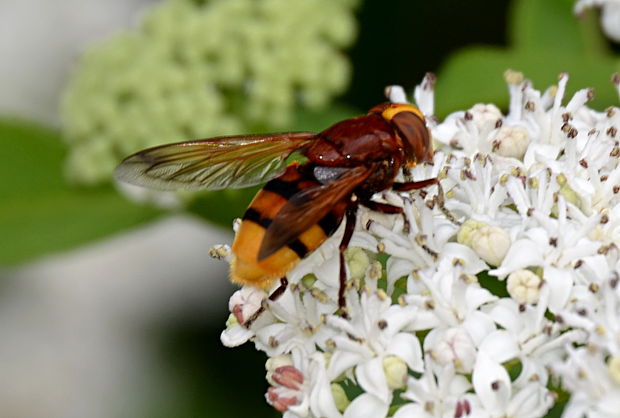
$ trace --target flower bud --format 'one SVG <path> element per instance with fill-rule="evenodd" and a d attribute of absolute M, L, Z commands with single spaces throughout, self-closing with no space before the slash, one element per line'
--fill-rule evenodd
<path fill-rule="evenodd" d="M 493 266 L 499 266 L 509 249 L 511 244 L 511 241 L 508 233 L 501 228 L 492 226 L 483 226 L 473 233 L 471 241 L 471 246 L 480 257 L 489 264 Z"/>
<path fill-rule="evenodd" d="M 389 388 L 393 390 L 403 388 L 406 384 L 408 377 L 408 367 L 404 360 L 397 356 L 393 355 L 386 355 L 383 360 L 383 367 Z"/>
<path fill-rule="evenodd" d="M 463 223 L 460 228 L 457 234 L 457 242 L 464 245 L 471 247 L 471 243 L 474 232 L 486 224 L 483 222 L 472 219 L 469 219 Z"/>
<path fill-rule="evenodd" d="M 292 396 L 280 387 L 271 386 L 268 389 L 266 396 L 268 403 L 272 405 L 277 411 L 281 412 L 285 412 L 291 407 L 297 405 L 299 400 L 294 392 Z"/>
<path fill-rule="evenodd" d="M 284 387 L 294 390 L 299 390 L 304 381 L 303 373 L 291 365 L 285 365 L 276 368 L 271 376 L 271 380 Z"/>
<path fill-rule="evenodd" d="M 522 159 L 529 145 L 530 141 L 528 133 L 523 127 L 517 126 L 506 126 L 500 128 L 493 142 L 493 150 L 499 155 L 518 159 Z"/>
<path fill-rule="evenodd" d="M 502 119 L 502 114 L 498 107 L 493 104 L 484 104 L 480 103 L 475 105 L 467 112 L 472 115 L 472 120 L 480 133 L 488 132 L 495 128 L 498 121 Z"/>
<path fill-rule="evenodd" d="M 465 373 L 469 373 L 472 371 L 476 356 L 476 348 L 469 334 L 463 328 L 450 328 L 442 333 L 438 343 L 435 346 L 431 353 L 433 357 L 439 364 L 444 365 L 452 363 L 457 371 Z"/>
<path fill-rule="evenodd" d="M 313 288 L 314 283 L 318 280 L 317 279 L 315 275 L 311 273 L 304 275 L 300 281 L 300 282 L 304 288 L 309 289 Z"/>
<path fill-rule="evenodd" d="M 540 277 L 529 270 L 522 269 L 513 272 L 508 276 L 507 283 L 507 290 L 510 296 L 519 304 L 535 304 L 539 300 L 542 281 Z"/>
<path fill-rule="evenodd" d="M 337 383 L 333 383 L 330 385 L 332 394 L 336 407 L 340 412 L 344 412 L 349 405 L 350 401 L 347 396 L 345 391 L 341 385 Z"/>
<path fill-rule="evenodd" d="M 267 371 L 266 375 L 266 379 L 273 387 L 277 384 L 272 378 L 274 372 L 277 369 L 284 366 L 292 366 L 292 359 L 290 355 L 277 355 L 279 356 L 272 357 L 267 360 L 265 364 L 266 371 Z"/>
<path fill-rule="evenodd" d="M 351 247 L 346 250 L 345 255 L 345 259 L 348 265 L 349 269 L 350 278 L 354 280 L 362 279 L 365 275 L 366 270 L 370 263 L 370 260 L 367 254 L 362 248 L 358 247 Z"/>
<path fill-rule="evenodd" d="M 378 280 L 382 277 L 383 269 L 382 265 L 379 261 L 375 260 L 370 265 L 370 267 L 368 271 L 368 278 L 372 280 Z"/>
<path fill-rule="evenodd" d="M 261 308 L 263 301 L 267 296 L 265 292 L 252 286 L 244 286 L 243 288 L 235 292 L 231 297 L 229 301 L 229 310 L 236 318 L 239 324 L 242 324 Z"/>

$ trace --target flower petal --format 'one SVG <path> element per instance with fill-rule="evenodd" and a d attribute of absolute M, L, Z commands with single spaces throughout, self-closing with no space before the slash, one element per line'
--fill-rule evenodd
<path fill-rule="evenodd" d="M 235 325 L 231 327 L 226 329 L 221 333 L 220 338 L 223 345 L 227 347 L 235 347 L 243 344 L 247 341 L 254 336 L 254 332 L 241 325 Z"/>
<path fill-rule="evenodd" d="M 409 403 L 400 407 L 393 416 L 393 418 L 432 418 L 433 416 L 426 411 L 422 405 L 415 403 Z"/>
<path fill-rule="evenodd" d="M 378 397 L 368 393 L 365 393 L 355 398 L 345 411 L 344 418 L 379 418 L 386 417 L 388 412 L 389 406 L 389 402 L 384 402 Z"/>
<path fill-rule="evenodd" d="M 534 266 L 543 264 L 543 257 L 539 248 L 532 240 L 526 239 L 520 239 L 513 243 L 507 253 L 500 267 L 497 269 L 489 271 L 490 274 L 501 278 L 516 270 L 530 266 Z"/>
<path fill-rule="evenodd" d="M 511 385 L 509 375 L 501 364 L 491 359 L 487 352 L 479 352 L 472 376 L 472 381 L 475 392 L 479 397 L 484 407 L 493 415 L 501 415 L 506 409 L 511 396 Z"/>
<path fill-rule="evenodd" d="M 357 380 L 359 384 L 365 392 L 372 394 L 384 403 L 389 403 L 389 400 L 391 393 L 388 386 L 383 367 L 383 361 L 382 357 L 376 357 L 368 361 L 357 366 L 355 372 Z"/>
<path fill-rule="evenodd" d="M 564 269 L 560 269 L 553 267 L 545 267 L 543 277 L 550 289 L 549 296 L 549 308 L 551 312 L 556 312 L 564 308 L 570 296 L 573 286 L 573 277 L 572 272 L 568 272 Z"/>
<path fill-rule="evenodd" d="M 482 342 L 479 348 L 479 355 L 485 353 L 494 361 L 498 363 L 503 363 L 518 356 L 520 351 L 517 342 L 512 334 L 504 330 L 497 330 L 486 337 Z"/>
<path fill-rule="evenodd" d="M 415 335 L 407 333 L 399 333 L 393 337 L 386 351 L 386 354 L 392 354 L 397 356 L 404 360 L 409 368 L 410 369 L 417 372 L 424 372 L 424 362 L 422 356 L 422 352 L 419 340 Z"/>
<path fill-rule="evenodd" d="M 327 370 L 327 375 L 330 380 L 336 380 L 345 372 L 363 361 L 364 357 L 358 353 L 337 349 L 330 358 Z"/>

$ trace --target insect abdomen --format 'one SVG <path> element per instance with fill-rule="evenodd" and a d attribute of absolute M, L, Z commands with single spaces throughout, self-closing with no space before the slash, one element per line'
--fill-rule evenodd
<path fill-rule="evenodd" d="M 265 235 L 266 230 L 279 211 L 294 194 L 303 190 L 320 184 L 314 179 L 303 175 L 298 164 L 291 164 L 282 176 L 268 182 L 265 186 L 255 197 L 248 208 L 239 227 L 232 247 L 233 259 L 231 266 L 231 281 L 244 285 L 248 284 L 264 288 L 268 288 L 274 280 L 284 276 L 291 269 L 305 256 L 320 246 L 337 228 L 343 217 L 347 202 L 339 202 L 334 207 L 325 217 L 302 233 L 291 242 L 263 260 L 258 261 L 258 254 Z"/>

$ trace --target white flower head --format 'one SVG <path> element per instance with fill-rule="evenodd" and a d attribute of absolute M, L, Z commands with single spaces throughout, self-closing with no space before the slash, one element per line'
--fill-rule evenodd
<path fill-rule="evenodd" d="M 287 274 L 289 288 L 275 300 L 256 288 L 244 287 L 230 301 L 231 316 L 221 339 L 229 347 L 250 341 L 269 356 L 267 401 L 287 417 L 444 417 L 543 417 L 556 402 L 547 384 L 559 382 L 571 395 L 566 416 L 607 416 L 620 410 L 620 147 L 619 143 L 620 109 L 613 107 L 601 113 L 588 107 L 593 91 L 585 88 L 566 98 L 568 74 L 560 74 L 557 85 L 540 92 L 520 72 L 506 71 L 505 76 L 511 99 L 506 115 L 493 104 L 477 104 L 439 120 L 434 114 L 434 76 L 429 73 L 414 91 L 414 100 L 425 116 L 434 141 L 440 144 L 430 165 L 420 164 L 397 180 L 438 178 L 439 183 L 413 192 L 382 191 L 372 200 L 401 208 L 403 214 L 383 214 L 360 206 L 351 242 L 345 254 L 346 281 L 344 291 L 346 309 L 339 310 L 340 275 L 339 248 L 343 227 Z M 392 102 L 407 103 L 405 90 L 394 85 L 386 93 Z M 214 255 L 227 259 L 228 248 L 214 248 Z M 612 81 L 620 96 L 620 75 Z M 350 386 L 360 394 L 352 398 Z M 256 319 L 248 328 L 247 318 Z"/>

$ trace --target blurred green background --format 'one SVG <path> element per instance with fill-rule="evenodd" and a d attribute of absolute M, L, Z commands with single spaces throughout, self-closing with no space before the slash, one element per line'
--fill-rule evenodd
<path fill-rule="evenodd" d="M 199 194 L 141 195 L 119 191 L 110 178 L 112 169 L 125 155 L 150 145 L 206 136 L 286 130 L 321 130 L 334 122 L 359 113 L 384 100 L 385 85 L 402 84 L 409 93 L 428 71 L 437 73 L 436 108 L 439 117 L 479 102 L 493 102 L 505 109 L 508 96 L 502 73 L 509 68 L 524 72 L 539 89 L 554 83 L 562 70 L 571 74 L 569 93 L 585 86 L 597 89 L 593 106 L 600 109 L 619 103 L 609 80 L 612 73 L 620 71 L 619 48 L 600 33 L 596 10 L 577 20 L 572 13 L 572 0 L 421 1 L 279 0 L 141 0 L 130 6 L 92 0 L 77 8 L 70 2 L 1 0 L 0 24 L 16 36 L 0 45 L 0 52 L 6 59 L 0 65 L 0 177 L 0 331 L 12 341 L 0 348 L 0 364 L 8 367 L 0 392 L 0 408 L 17 416 L 82 416 L 157 417 L 278 416 L 265 402 L 264 357 L 250 346 L 224 350 L 218 339 L 228 314 L 227 297 L 232 293 L 223 264 L 206 260 L 210 244 L 229 242 L 232 218 L 240 216 L 256 189 Z"/>

